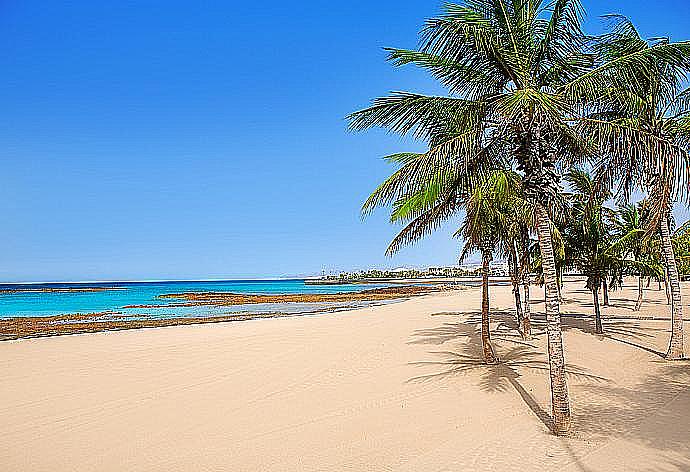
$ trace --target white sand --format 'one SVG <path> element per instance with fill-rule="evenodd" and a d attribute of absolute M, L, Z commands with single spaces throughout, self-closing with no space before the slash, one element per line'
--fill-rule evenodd
<path fill-rule="evenodd" d="M 509 313 L 495 315 L 492 326 L 497 352 L 506 363 L 493 367 L 474 365 L 479 353 L 475 308 L 480 307 L 477 289 L 421 297 L 398 304 L 329 315 L 58 337 L 0 343 L 0 471 L 15 471 L 375 471 L 533 471 L 690 471 L 690 362 L 667 363 L 652 351 L 666 351 L 669 323 L 663 292 L 647 292 L 656 301 L 643 307 L 642 315 L 661 319 L 641 321 L 627 319 L 634 296 L 633 287 L 611 295 L 614 307 L 604 309 L 604 315 L 618 317 L 604 322 L 610 337 L 594 336 L 589 319 L 565 318 L 566 359 L 571 366 L 570 386 L 574 413 L 574 434 L 568 439 L 552 437 L 541 419 L 549 409 L 543 335 L 530 346 L 515 343 Z M 590 314 L 589 295 L 572 282 L 565 293 L 566 299 L 579 298 L 584 304 L 567 303 L 563 312 Z M 511 308 L 509 288 L 493 288 L 492 300 L 497 310 Z M 532 297 L 538 300 L 543 292 L 536 287 Z M 534 310 L 542 309 L 535 299 Z"/>

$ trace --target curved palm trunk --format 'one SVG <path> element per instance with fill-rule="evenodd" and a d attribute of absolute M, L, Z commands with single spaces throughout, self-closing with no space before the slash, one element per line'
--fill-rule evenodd
<path fill-rule="evenodd" d="M 598 295 L 599 291 L 599 287 L 592 288 L 593 300 L 595 312 L 595 330 L 596 334 L 603 334 L 603 327 L 601 318 L 601 314 L 599 302 L 599 297 Z"/>
<path fill-rule="evenodd" d="M 671 239 L 668 218 L 666 214 L 661 221 L 661 235 L 662 249 L 666 263 L 668 284 L 670 288 L 671 296 L 671 305 L 672 323 L 671 336 L 667 355 L 667 359 L 674 360 L 684 358 L 683 337 L 683 324 L 682 301 L 678 270 L 677 267 Z"/>
<path fill-rule="evenodd" d="M 604 277 L 602 281 L 603 301 L 603 305 L 605 306 L 609 306 L 609 298 L 608 285 L 606 277 Z"/>
<path fill-rule="evenodd" d="M 521 267 L 523 284 L 524 302 L 523 316 L 521 326 L 521 332 L 524 339 L 531 339 L 531 319 L 530 296 L 530 269 L 528 264 L 529 242 L 529 236 L 523 232 L 522 239 L 522 263 Z"/>
<path fill-rule="evenodd" d="M 496 363 L 496 358 L 491 343 L 490 336 L 489 313 L 489 272 L 490 268 L 491 252 L 483 249 L 482 252 L 482 308 L 481 331 L 481 337 L 484 359 L 487 364 Z"/>
<path fill-rule="evenodd" d="M 667 303 L 667 305 L 671 305 L 671 297 L 669 287 L 669 282 L 668 273 L 666 270 L 664 277 L 664 285 Z"/>
<path fill-rule="evenodd" d="M 643 276 L 639 274 L 638 279 L 638 295 L 635 307 L 634 306 L 634 311 L 640 311 L 642 302 L 643 300 Z"/>
<path fill-rule="evenodd" d="M 571 421 L 563 345 L 560 319 L 558 282 L 555 261 L 550 221 L 547 211 L 539 205 L 537 209 L 539 243 L 541 251 L 545 288 L 546 329 L 547 333 L 552 406 L 553 426 L 555 434 L 564 434 L 570 429 Z"/>

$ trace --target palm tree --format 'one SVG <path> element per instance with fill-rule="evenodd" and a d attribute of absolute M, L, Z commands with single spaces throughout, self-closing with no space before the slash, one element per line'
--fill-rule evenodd
<path fill-rule="evenodd" d="M 477 178 L 460 181 L 450 181 L 438 179 L 415 193 L 400 193 L 392 203 L 391 223 L 403 222 L 407 224 L 392 241 L 387 250 L 387 255 L 392 255 L 404 245 L 412 243 L 434 230 L 441 222 L 463 209 L 465 214 L 461 226 L 455 235 L 464 239 L 465 243 L 460 258 L 461 262 L 475 250 L 480 251 L 482 260 L 482 307 L 481 336 L 484 361 L 489 365 L 498 361 L 491 344 L 489 319 L 490 315 L 489 281 L 490 265 L 494 252 L 500 248 L 504 253 L 510 236 L 508 221 L 515 216 L 515 204 L 519 202 L 520 178 L 515 172 L 497 169 L 477 172 Z M 406 163 L 374 191 L 362 208 L 365 215 L 380 198 L 380 193 L 390 186 L 410 183 L 405 173 Z M 404 159 L 401 155 L 388 157 L 392 161 Z"/>
<path fill-rule="evenodd" d="M 593 47 L 601 61 L 616 64 L 609 68 L 611 85 L 599 104 L 590 108 L 589 115 L 580 121 L 580 131 L 602 143 L 603 157 L 599 171 L 601 181 L 608 187 L 617 181 L 622 195 L 626 198 L 635 185 L 648 192 L 650 207 L 650 230 L 659 231 L 663 257 L 671 293 L 672 326 L 667 358 L 671 360 L 683 358 L 683 312 L 678 270 L 673 248 L 670 224 L 672 203 L 679 198 L 688 201 L 688 170 L 690 166 L 690 89 L 683 89 L 682 84 L 690 67 L 690 42 L 671 43 L 666 39 L 656 39 L 650 42 L 643 39 L 629 20 L 619 16 L 613 16 L 614 25 L 611 31 L 595 39 Z M 655 60 L 650 56 L 640 64 L 641 68 L 633 72 L 626 66 L 616 67 L 632 56 L 643 57 L 651 51 L 661 49 L 674 50 L 674 57 L 667 60 Z"/>
<path fill-rule="evenodd" d="M 572 207 L 569 217 L 569 224 L 565 227 L 564 237 L 567 248 L 566 265 L 573 267 L 587 277 L 586 286 L 592 293 L 595 316 L 595 332 L 603 335 L 603 329 L 599 299 L 599 290 L 603 288 L 603 282 L 609 277 L 617 278 L 618 274 L 637 271 L 651 273 L 655 270 L 638 259 L 631 259 L 627 256 L 641 232 L 635 229 L 615 237 L 612 230 L 617 213 L 603 205 L 611 194 L 596 190 L 596 182 L 587 171 L 571 168 L 566 178 L 573 192 L 570 196 Z"/>
<path fill-rule="evenodd" d="M 520 248 L 519 252 L 520 256 L 520 276 L 523 286 L 524 303 L 523 316 L 520 325 L 520 330 L 525 340 L 531 339 L 531 310 L 530 301 L 531 271 L 532 265 L 531 261 L 530 242 L 530 231 L 527 226 L 523 224 L 520 227 L 518 244 Z"/>
<path fill-rule="evenodd" d="M 644 266 L 653 267 L 652 271 L 646 271 L 639 267 L 633 273 L 637 278 L 637 296 L 634 311 L 639 311 L 643 302 L 644 292 L 644 276 L 660 278 L 664 276 L 660 267 L 660 259 L 657 255 L 655 239 L 646 229 L 650 226 L 648 222 L 649 214 L 647 210 L 648 205 L 644 201 L 636 204 L 628 204 L 621 206 L 617 212 L 614 222 L 614 232 L 616 239 L 626 240 L 627 256 L 636 262 L 644 262 Z"/>
<path fill-rule="evenodd" d="M 432 96 L 400 92 L 374 101 L 373 105 L 349 116 L 351 130 L 362 130 L 378 126 L 400 134 L 410 134 L 429 143 L 429 152 L 407 157 L 398 181 L 381 190 L 372 205 L 389 202 L 401 193 L 416 194 L 415 185 L 425 185 L 440 178 L 450 181 L 461 181 L 474 174 L 483 162 L 502 156 L 509 159 L 523 175 L 523 187 L 527 199 L 534 206 L 546 289 L 547 332 L 554 431 L 559 434 L 569 430 L 571 421 L 560 320 L 558 286 L 549 214 L 559 193 L 559 168 L 592 155 L 594 141 L 586 141 L 569 126 L 589 97 L 596 97 L 618 77 L 609 73 L 612 67 L 635 71 L 649 59 L 668 60 L 676 58 L 677 46 L 663 45 L 612 64 L 601 64 L 592 69 L 593 56 L 582 52 L 585 38 L 581 30 L 582 8 L 578 0 L 533 1 L 519 0 L 469 0 L 462 4 L 446 4 L 442 14 L 427 21 L 421 35 L 421 46 L 418 50 L 389 49 L 389 59 L 396 65 L 414 64 L 427 70 L 448 89 L 448 96 Z M 411 177 L 406 184 L 402 174 Z"/>
<path fill-rule="evenodd" d="M 506 230 L 508 221 L 512 214 L 512 206 L 519 191 L 520 177 L 513 172 L 496 170 L 468 191 L 463 203 L 465 214 L 461 227 L 455 235 L 464 238 L 465 244 L 461 253 L 460 260 L 464 260 L 473 250 L 480 250 L 482 261 L 482 342 L 485 363 L 496 363 L 497 359 L 490 342 L 489 323 L 490 300 L 489 295 L 489 282 L 490 264 L 494 252 L 502 243 L 505 251 L 506 236 L 511 237 Z M 512 239 L 507 242 L 512 245 Z"/>
<path fill-rule="evenodd" d="M 559 188 L 556 168 L 558 147 L 572 150 L 577 140 L 561 118 L 567 105 L 561 96 L 550 91 L 577 76 L 586 65 L 578 49 L 583 37 L 580 30 L 579 5 L 576 1 L 558 0 L 549 19 L 543 19 L 541 3 L 500 0 L 475 0 L 462 5 L 447 4 L 441 16 L 428 20 L 422 34 L 422 47 L 418 50 L 391 49 L 389 57 L 396 65 L 415 64 L 430 71 L 449 90 L 450 96 L 437 97 L 408 93 L 399 93 L 375 100 L 373 106 L 350 115 L 351 128 L 357 131 L 378 125 L 400 134 L 410 133 L 429 142 L 430 150 L 422 155 L 408 158 L 405 173 L 414 175 L 413 182 L 428 182 L 442 175 L 449 181 L 462 180 L 475 173 L 479 163 L 506 154 L 517 163 L 525 178 L 525 191 L 537 209 L 539 238 L 545 263 L 547 284 L 547 318 L 554 429 L 556 433 L 566 432 L 570 426 L 570 411 L 566 381 L 556 281 L 548 209 Z M 401 193 L 416 194 L 419 190 L 402 186 L 382 187 L 374 204 L 387 203 Z"/>
<path fill-rule="evenodd" d="M 519 176 L 515 175 L 517 180 L 515 190 L 506 194 L 502 209 L 505 216 L 505 220 L 501 229 L 501 242 L 502 254 L 508 261 L 511 281 L 515 300 L 516 318 L 519 330 L 524 339 L 529 339 L 531 335 L 530 284 L 529 276 L 531 267 L 529 247 L 530 239 L 530 232 L 534 227 L 534 208 L 525 200 Z M 521 296 L 521 288 L 524 295 L 524 305 Z"/>
<path fill-rule="evenodd" d="M 611 267 L 611 261 L 606 252 L 610 239 L 604 219 L 604 209 L 603 204 L 609 196 L 605 194 L 601 196 L 594 195 L 594 183 L 589 174 L 585 171 L 577 169 L 571 169 L 566 178 L 573 192 L 572 199 L 572 209 L 570 215 L 570 220 L 564 231 L 564 238 L 567 249 L 566 265 L 575 267 L 579 272 L 586 276 L 586 288 L 592 292 L 595 315 L 595 331 L 598 335 L 603 333 L 599 299 L 599 293 L 602 283 L 606 278 Z"/>

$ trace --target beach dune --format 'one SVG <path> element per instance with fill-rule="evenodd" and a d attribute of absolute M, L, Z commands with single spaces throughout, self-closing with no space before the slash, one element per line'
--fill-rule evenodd
<path fill-rule="evenodd" d="M 510 287 L 492 287 L 493 339 L 503 363 L 490 367 L 479 364 L 479 292 L 475 288 L 424 296 L 393 304 L 334 314 L 33 339 L 0 343 L 0 468 L 4 471 L 362 471 L 512 471 L 535 470 L 582 471 L 690 471 L 690 362 L 666 363 L 660 356 L 668 340 L 669 319 L 663 291 L 650 290 L 642 313 L 633 313 L 634 285 L 612 295 L 612 306 L 604 309 L 606 336 L 593 335 L 590 297 L 579 282 L 566 284 L 563 325 L 573 409 L 573 434 L 563 439 L 549 434 L 549 394 L 539 288 L 533 289 L 536 340 L 525 344 L 514 334 Z"/>

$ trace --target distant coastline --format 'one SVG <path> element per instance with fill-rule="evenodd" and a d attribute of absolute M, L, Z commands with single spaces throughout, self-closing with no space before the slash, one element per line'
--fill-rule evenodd
<path fill-rule="evenodd" d="M 423 285 L 437 285 L 441 284 L 464 285 L 480 284 L 481 278 L 474 276 L 465 276 L 463 277 L 431 277 L 409 278 L 359 278 L 345 279 L 321 277 L 304 279 L 305 285 L 337 285 L 378 284 Z M 490 278 L 491 284 L 500 285 L 510 283 L 510 278 L 506 276 L 495 276 Z"/>

